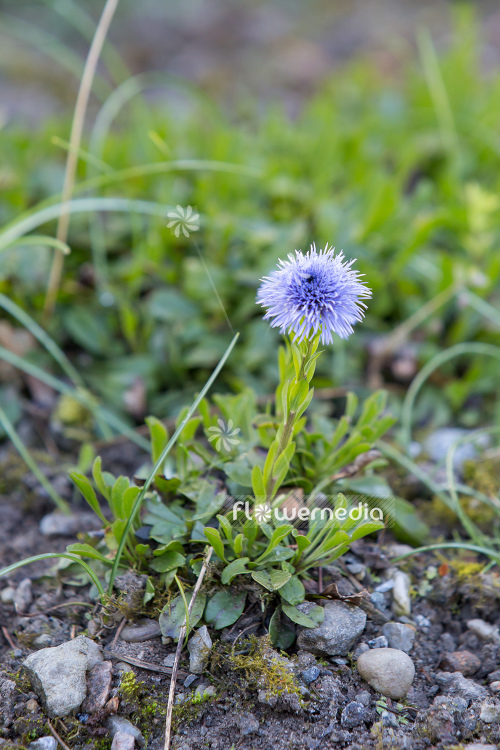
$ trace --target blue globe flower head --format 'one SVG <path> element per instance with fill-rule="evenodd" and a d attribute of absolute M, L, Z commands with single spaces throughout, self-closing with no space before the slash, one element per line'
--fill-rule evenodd
<path fill-rule="evenodd" d="M 353 331 L 353 324 L 362 320 L 366 306 L 362 299 L 371 297 L 371 291 L 360 279 L 362 275 L 351 268 L 356 259 L 347 262 L 342 251 L 335 255 L 335 250 L 327 246 L 318 252 L 314 243 L 305 255 L 300 251 L 288 254 L 288 260 L 279 260 L 278 270 L 263 278 L 257 296 L 257 303 L 268 309 L 263 320 L 270 320 L 271 327 L 279 327 L 281 333 L 294 333 L 296 344 L 320 334 L 322 344 L 332 343 L 334 334 L 345 340 Z"/>

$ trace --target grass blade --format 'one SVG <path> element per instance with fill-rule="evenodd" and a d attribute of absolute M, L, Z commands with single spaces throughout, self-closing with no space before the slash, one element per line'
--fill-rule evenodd
<path fill-rule="evenodd" d="M 66 514 L 71 514 L 71 509 L 67 502 L 62 498 L 42 472 L 17 433 L 12 423 L 7 416 L 4 410 L 0 406 L 0 422 L 2 426 L 18 452 L 28 467 L 47 492 L 59 510 Z"/>
<path fill-rule="evenodd" d="M 12 564 L 0 570 L 0 577 L 8 575 L 23 566 L 29 564 L 45 559 L 56 558 L 64 558 L 69 559 L 78 564 L 85 570 L 95 585 L 99 593 L 101 599 L 101 603 L 105 604 L 106 595 L 101 583 L 97 576 L 87 563 L 86 563 L 78 556 L 67 553 L 43 553 Z"/>
<path fill-rule="evenodd" d="M 115 579 L 126 542 L 136 516 L 140 509 L 142 503 L 154 479 L 185 426 L 208 391 L 217 377 L 234 347 L 239 336 L 237 332 L 221 359 L 208 380 L 200 392 L 187 412 L 184 418 L 175 431 L 162 452 L 149 475 L 134 504 L 116 554 L 110 578 L 108 591 L 111 596 Z"/>

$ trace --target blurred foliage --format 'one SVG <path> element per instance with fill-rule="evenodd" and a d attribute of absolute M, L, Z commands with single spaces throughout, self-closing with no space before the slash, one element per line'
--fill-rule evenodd
<path fill-rule="evenodd" d="M 263 324 L 254 300 L 259 278 L 273 269 L 278 258 L 295 249 L 328 242 L 355 258 L 373 292 L 365 323 L 347 343 L 339 341 L 323 357 L 315 378 L 316 387 L 346 385 L 359 388 L 378 342 L 439 295 L 451 289 L 448 300 L 411 332 L 407 343 L 420 366 L 442 349 L 464 340 L 497 343 L 500 261 L 497 245 L 500 234 L 498 107 L 500 76 L 496 71 L 486 76 L 479 70 L 479 44 L 472 12 L 467 7 L 459 12 L 451 47 L 438 62 L 428 37 L 420 37 L 420 62 L 407 63 L 389 75 L 369 62 L 357 61 L 338 71 L 307 103 L 292 122 L 278 101 L 264 111 L 244 97 L 226 114 L 186 82 L 161 73 L 146 74 L 122 84 L 103 105 L 84 141 L 75 196 L 118 197 L 151 202 L 158 216 L 108 212 L 79 213 L 72 216 L 69 243 L 73 251 L 65 261 L 63 286 L 49 332 L 69 355 L 92 390 L 116 411 L 127 411 L 139 420 L 148 411 L 160 417 L 177 412 L 217 363 L 231 336 L 226 316 L 241 338 L 218 387 L 238 391 L 249 385 L 259 395 L 273 392 L 278 376 L 274 353 L 280 335 Z M 13 122 L 5 124 L 0 141 L 0 221 L 14 226 L 39 209 L 38 202 L 58 203 L 66 152 L 51 139 L 67 140 L 71 122 L 63 116 L 46 121 L 37 131 Z M 476 425 L 490 408 L 497 380 L 497 363 L 473 358 L 444 366 L 419 403 L 416 419 L 432 415 L 443 424 L 454 414 L 467 426 Z M 0 252 L 0 289 L 40 321 L 50 261 L 50 248 L 20 245 Z M 178 238 L 168 226 L 167 212 L 177 205 L 195 207 L 200 214 L 201 230 Z M 409 382 L 382 364 L 378 384 L 391 383 L 396 394 Z M 41 228 L 44 234 L 54 234 L 53 221 Z"/>

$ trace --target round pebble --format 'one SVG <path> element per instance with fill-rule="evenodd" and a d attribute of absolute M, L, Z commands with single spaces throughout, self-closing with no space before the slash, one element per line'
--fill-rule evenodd
<path fill-rule="evenodd" d="M 357 668 L 360 675 L 369 685 L 382 694 L 392 699 L 401 699 L 406 696 L 412 684 L 415 673 L 415 668 L 412 660 L 404 651 L 388 648 L 382 649 L 371 649 L 361 654 L 357 661 Z"/>

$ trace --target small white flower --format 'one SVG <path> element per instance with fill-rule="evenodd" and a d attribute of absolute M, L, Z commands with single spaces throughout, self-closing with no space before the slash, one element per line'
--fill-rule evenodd
<path fill-rule="evenodd" d="M 189 205 L 185 208 L 180 205 L 177 205 L 176 209 L 168 212 L 167 216 L 170 220 L 167 225 L 168 228 L 171 228 L 175 236 L 179 238 L 181 230 L 185 237 L 189 237 L 190 232 L 198 231 L 200 227 L 199 220 L 199 214 L 195 212 L 193 208 Z"/>
<path fill-rule="evenodd" d="M 255 507 L 254 514 L 256 521 L 260 524 L 270 521 L 272 516 L 272 511 L 271 506 L 267 504 L 260 504 Z"/>
<path fill-rule="evenodd" d="M 218 426 L 213 426 L 208 428 L 208 431 L 214 433 L 208 437 L 210 442 L 214 441 L 217 452 L 220 451 L 222 446 L 227 452 L 231 452 L 231 446 L 239 444 L 240 440 L 234 437 L 240 433 L 240 429 L 238 428 L 233 429 L 233 421 L 229 419 L 227 426 L 222 419 L 217 419 Z"/>

